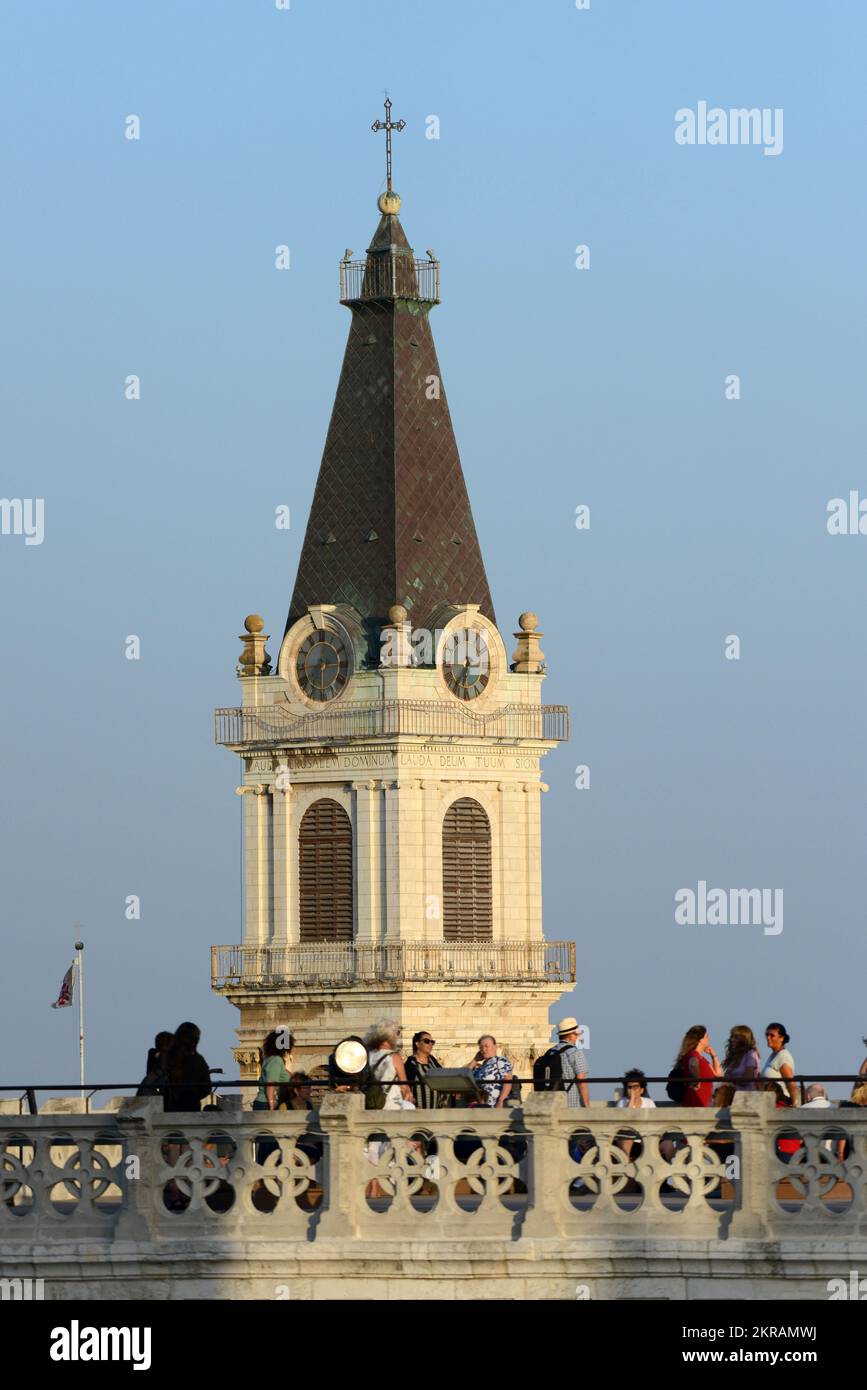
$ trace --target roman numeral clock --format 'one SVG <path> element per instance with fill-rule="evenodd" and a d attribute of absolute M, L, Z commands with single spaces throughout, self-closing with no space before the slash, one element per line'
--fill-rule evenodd
<path fill-rule="evenodd" d="M 262 618 L 247 617 L 238 669 L 241 703 L 216 712 L 216 741 L 239 755 L 243 830 L 243 941 L 212 947 L 212 986 L 240 1010 L 236 1055 L 244 1075 L 255 1074 L 259 1044 L 272 1027 L 289 1026 L 297 1039 L 296 1060 L 307 1069 L 323 1063 L 336 1041 L 384 1016 L 396 1018 L 405 1032 L 432 1029 L 443 1059 L 463 1064 L 481 1031 L 493 1031 L 522 1073 L 549 1042 L 548 1010 L 574 982 L 574 944 L 543 939 L 541 892 L 541 759 L 569 734 L 566 707 L 541 703 L 544 662 L 535 614 L 521 614 L 511 660 L 499 631 L 444 390 L 431 401 L 425 387 L 431 375 L 443 382 L 428 318 L 440 299 L 440 267 L 432 252 L 417 260 L 399 221 L 400 199 L 391 186 L 391 110 L 385 103 L 388 187 L 378 200 L 380 218 L 364 260 L 340 261 L 340 301 L 351 313 L 348 340 L 276 666 L 272 667 Z"/>

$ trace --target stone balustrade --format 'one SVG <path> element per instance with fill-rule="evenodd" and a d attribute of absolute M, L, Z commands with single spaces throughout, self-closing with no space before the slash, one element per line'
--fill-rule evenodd
<path fill-rule="evenodd" d="M 867 1115 L 857 1108 L 775 1110 L 772 1095 L 741 1093 L 729 1111 L 671 1108 L 628 1112 L 601 1104 L 571 1110 L 562 1094 L 529 1094 L 523 1109 L 365 1112 L 360 1095 L 327 1094 L 318 1113 L 242 1111 L 237 1099 L 220 1112 L 166 1116 L 154 1100 L 134 1100 L 94 1114 L 0 1115 L 0 1275 L 45 1279 L 46 1297 L 162 1298 L 170 1270 L 174 1297 L 370 1297 L 371 1279 L 385 1280 L 391 1297 L 459 1297 L 471 1278 L 474 1298 L 675 1297 L 827 1297 L 827 1280 L 867 1268 Z"/>

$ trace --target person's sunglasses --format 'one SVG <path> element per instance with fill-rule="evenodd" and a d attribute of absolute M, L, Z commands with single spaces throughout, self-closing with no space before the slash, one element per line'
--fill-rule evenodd
<path fill-rule="evenodd" d="M 434 1045 L 436 1040 L 428 1037 L 424 1037 L 419 1040 L 422 1043 Z"/>

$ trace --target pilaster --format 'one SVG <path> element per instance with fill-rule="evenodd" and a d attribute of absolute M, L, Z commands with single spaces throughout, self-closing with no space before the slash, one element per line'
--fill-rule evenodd
<path fill-rule="evenodd" d="M 356 900 L 356 939 L 361 943 L 377 943 L 382 935 L 383 911 L 381 872 L 381 856 L 380 813 L 382 794 L 379 784 L 372 779 L 353 784 L 354 873 Z"/>
<path fill-rule="evenodd" d="M 291 832 L 291 787 L 279 777 L 271 793 L 272 816 L 271 821 L 271 859 L 273 880 L 272 921 L 273 940 L 275 944 L 290 944 L 299 940 L 297 918 L 292 911 L 292 880 L 295 875 L 296 855 L 293 851 Z"/>

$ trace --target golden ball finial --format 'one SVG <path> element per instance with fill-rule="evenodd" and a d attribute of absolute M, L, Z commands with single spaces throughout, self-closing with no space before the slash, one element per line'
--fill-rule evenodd
<path fill-rule="evenodd" d="M 524 612 L 519 617 L 519 626 L 523 632 L 533 632 L 538 626 L 539 621 L 537 615 L 531 612 Z"/>
<path fill-rule="evenodd" d="M 401 205 L 401 197 L 395 192 L 390 190 L 385 192 L 380 195 L 377 201 L 378 208 L 383 215 L 395 215 L 399 212 Z"/>
<path fill-rule="evenodd" d="M 406 622 L 408 615 L 407 609 L 402 604 L 395 604 L 389 610 L 388 614 L 390 625 L 398 626 Z"/>
<path fill-rule="evenodd" d="M 247 632 L 252 634 L 261 632 L 264 627 L 264 620 L 260 615 L 252 614 L 246 617 L 244 621 L 244 626 Z"/>

